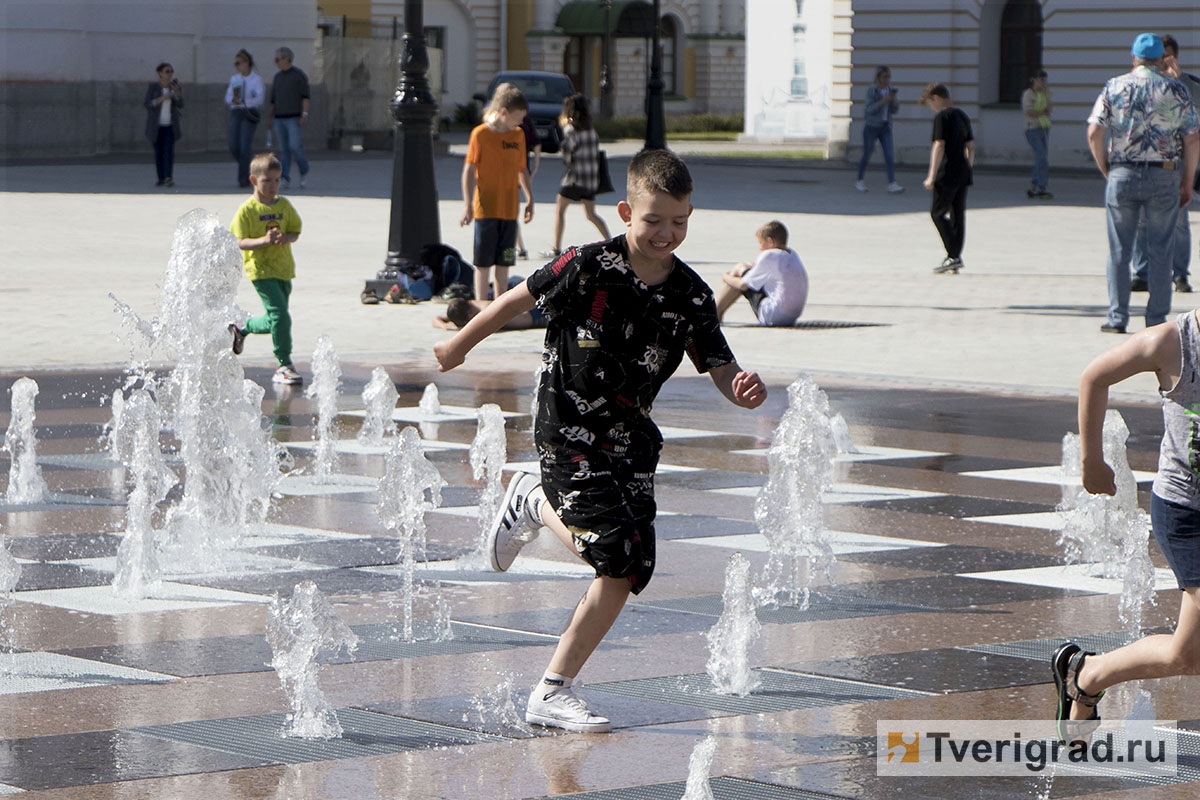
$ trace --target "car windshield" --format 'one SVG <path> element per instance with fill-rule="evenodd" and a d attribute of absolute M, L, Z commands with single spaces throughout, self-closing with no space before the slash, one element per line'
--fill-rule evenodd
<path fill-rule="evenodd" d="M 509 76 L 506 80 L 516 85 L 529 103 L 560 103 L 564 98 L 575 91 L 567 77 L 555 77 Z"/>

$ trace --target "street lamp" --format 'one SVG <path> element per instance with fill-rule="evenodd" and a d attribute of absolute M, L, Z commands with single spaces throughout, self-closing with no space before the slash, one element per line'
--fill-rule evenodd
<path fill-rule="evenodd" d="M 601 92 L 600 103 L 601 119 L 611 119 L 613 115 L 612 86 L 610 77 L 611 39 L 611 12 L 612 0 L 601 0 L 601 5 L 604 11 L 602 50 L 602 62 L 599 87 Z"/>
<path fill-rule="evenodd" d="M 646 115 L 647 119 L 644 149 L 666 149 L 663 97 L 664 83 L 662 76 L 660 49 L 660 0 L 653 0 L 653 16 L 652 49 L 650 75 L 647 86 L 646 107 Z"/>
<path fill-rule="evenodd" d="M 440 236 L 432 141 L 432 124 L 438 110 L 427 79 L 429 63 L 423 28 L 423 0 L 405 0 L 405 30 L 400 61 L 400 78 L 390 106 L 395 123 L 390 219 L 387 254 L 384 268 L 377 273 L 376 279 L 367 279 L 363 297 L 370 293 L 381 299 L 407 268 L 420 264 L 421 251 L 426 246 L 440 241 Z"/>

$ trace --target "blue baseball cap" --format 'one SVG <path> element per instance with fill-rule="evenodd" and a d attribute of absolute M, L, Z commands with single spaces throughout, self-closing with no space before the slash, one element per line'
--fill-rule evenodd
<path fill-rule="evenodd" d="M 1136 38 L 1131 49 L 1131 54 L 1136 57 L 1150 60 L 1157 59 L 1163 56 L 1164 50 L 1162 39 L 1157 34 L 1151 33 L 1141 33 Z"/>

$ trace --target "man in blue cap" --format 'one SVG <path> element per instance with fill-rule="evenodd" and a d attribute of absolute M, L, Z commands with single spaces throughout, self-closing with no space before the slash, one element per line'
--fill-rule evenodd
<path fill-rule="evenodd" d="M 1126 333 L 1129 318 L 1130 260 L 1140 217 L 1145 216 L 1148 298 L 1145 315 L 1147 327 L 1165 322 L 1171 303 L 1171 260 L 1178 211 L 1192 200 L 1192 178 L 1200 153 L 1200 120 L 1184 85 L 1163 73 L 1163 40 L 1154 33 L 1142 33 L 1135 40 L 1131 51 L 1133 70 L 1109 80 L 1088 117 L 1088 144 L 1097 165 L 1107 180 L 1105 195 L 1109 249 L 1107 268 L 1109 307 L 1103 332 Z"/>

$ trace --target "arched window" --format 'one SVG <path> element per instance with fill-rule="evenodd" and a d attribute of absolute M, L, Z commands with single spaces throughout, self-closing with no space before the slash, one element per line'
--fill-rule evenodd
<path fill-rule="evenodd" d="M 1042 44 L 1043 22 L 1040 4 L 1035 0 L 1008 0 L 1002 14 L 1000 30 L 1000 60 L 998 101 L 1002 103 L 1018 103 L 1031 75 L 1042 66 Z"/>

